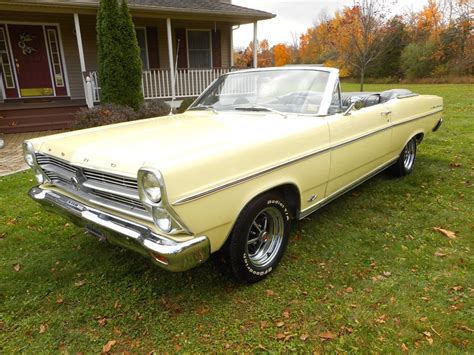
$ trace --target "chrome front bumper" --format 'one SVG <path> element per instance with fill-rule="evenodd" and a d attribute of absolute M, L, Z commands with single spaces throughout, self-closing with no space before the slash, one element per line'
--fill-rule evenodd
<path fill-rule="evenodd" d="M 188 270 L 206 261 L 210 254 L 210 243 L 206 236 L 197 237 L 181 242 L 176 241 L 152 231 L 147 227 L 114 215 L 89 207 L 78 201 L 70 198 L 57 192 L 39 187 L 35 187 L 29 190 L 29 196 L 35 201 L 41 204 L 43 208 L 51 212 L 65 216 L 78 226 L 85 227 L 88 232 L 102 239 L 112 243 L 140 253 L 151 258 L 154 263 L 167 270 L 177 272 Z"/>

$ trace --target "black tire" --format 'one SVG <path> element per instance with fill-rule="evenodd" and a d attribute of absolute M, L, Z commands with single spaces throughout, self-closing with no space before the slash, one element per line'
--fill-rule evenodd
<path fill-rule="evenodd" d="M 396 177 L 400 177 L 408 175 L 413 171 L 415 163 L 416 158 L 417 146 L 417 140 L 414 136 L 413 138 L 409 140 L 404 148 L 395 164 L 391 166 L 389 171 L 392 175 Z"/>
<path fill-rule="evenodd" d="M 281 195 L 274 193 L 267 193 L 254 198 L 241 212 L 225 246 L 224 255 L 225 261 L 234 278 L 243 283 L 254 283 L 263 279 L 271 273 L 279 263 L 285 251 L 289 237 L 291 221 L 290 212 L 287 204 Z"/>

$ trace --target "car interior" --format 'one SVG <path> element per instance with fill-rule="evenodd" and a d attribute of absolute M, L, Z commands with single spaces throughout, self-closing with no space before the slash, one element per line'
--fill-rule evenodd
<path fill-rule="evenodd" d="M 378 104 L 387 102 L 392 99 L 399 97 L 403 97 L 415 95 L 410 90 L 404 89 L 394 89 L 381 92 L 345 92 L 341 93 L 341 98 L 343 110 L 350 106 L 350 101 L 352 97 L 360 97 L 363 105 L 362 107 L 369 107 Z"/>

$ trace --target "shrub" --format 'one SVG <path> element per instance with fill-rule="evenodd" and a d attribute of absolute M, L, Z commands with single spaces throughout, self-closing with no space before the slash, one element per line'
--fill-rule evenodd
<path fill-rule="evenodd" d="M 137 112 L 139 119 L 156 117 L 168 115 L 171 111 L 171 107 L 165 102 L 161 100 L 155 100 L 151 101 L 147 101 L 142 104 Z"/>
<path fill-rule="evenodd" d="M 195 100 L 197 98 L 185 98 L 182 102 L 180 106 L 177 110 L 177 113 L 184 113 L 188 108 Z"/>
<path fill-rule="evenodd" d="M 105 105 L 96 106 L 92 108 L 82 108 L 76 115 L 76 120 L 73 126 L 73 129 L 81 129 L 94 127 L 117 123 L 135 120 L 138 118 L 137 113 L 130 107 L 113 104 L 103 104 Z"/>
<path fill-rule="evenodd" d="M 105 104 L 91 108 L 82 108 L 76 115 L 76 120 L 72 128 L 76 130 L 124 122 L 168 115 L 170 111 L 170 106 L 163 101 L 159 100 L 145 102 L 139 107 L 138 111 L 134 111 L 131 107 L 114 104 Z"/>

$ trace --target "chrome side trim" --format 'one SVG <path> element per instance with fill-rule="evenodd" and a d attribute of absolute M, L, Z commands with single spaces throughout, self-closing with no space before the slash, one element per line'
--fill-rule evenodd
<path fill-rule="evenodd" d="M 243 183 L 273 171 L 284 167 L 330 151 L 338 149 L 344 146 L 392 128 L 401 125 L 430 116 L 443 111 L 443 108 L 429 113 L 416 116 L 402 122 L 397 122 L 397 123 L 372 132 L 370 132 L 345 142 L 343 142 L 331 147 L 327 147 L 307 154 L 302 156 L 276 165 L 259 171 L 242 178 L 237 179 L 217 186 L 208 190 L 179 199 L 171 205 L 176 206 L 189 202 L 190 202 L 232 187 Z"/>
<path fill-rule="evenodd" d="M 346 186 L 335 192 L 329 196 L 320 201 L 316 204 L 300 212 L 298 218 L 300 220 L 304 218 L 333 201 L 342 195 L 358 186 L 376 175 L 388 167 L 395 163 L 398 158 L 399 157 L 395 157 L 388 162 L 383 164 L 354 182 Z"/>
<path fill-rule="evenodd" d="M 262 170 L 242 178 L 237 179 L 200 193 L 195 194 L 178 200 L 173 203 L 174 206 L 180 205 L 203 197 L 217 192 L 243 183 L 269 173 L 273 171 L 281 168 L 307 159 L 314 156 L 330 151 L 332 147 L 328 147 L 323 149 L 312 152 L 295 159 L 281 163 L 272 167 Z"/>
<path fill-rule="evenodd" d="M 430 116 L 443 111 L 442 107 L 441 109 L 439 109 L 430 113 L 421 115 L 408 119 L 404 121 L 398 122 L 394 124 L 392 124 L 392 127 L 394 127 L 412 122 L 413 121 L 428 117 L 429 116 Z"/>

